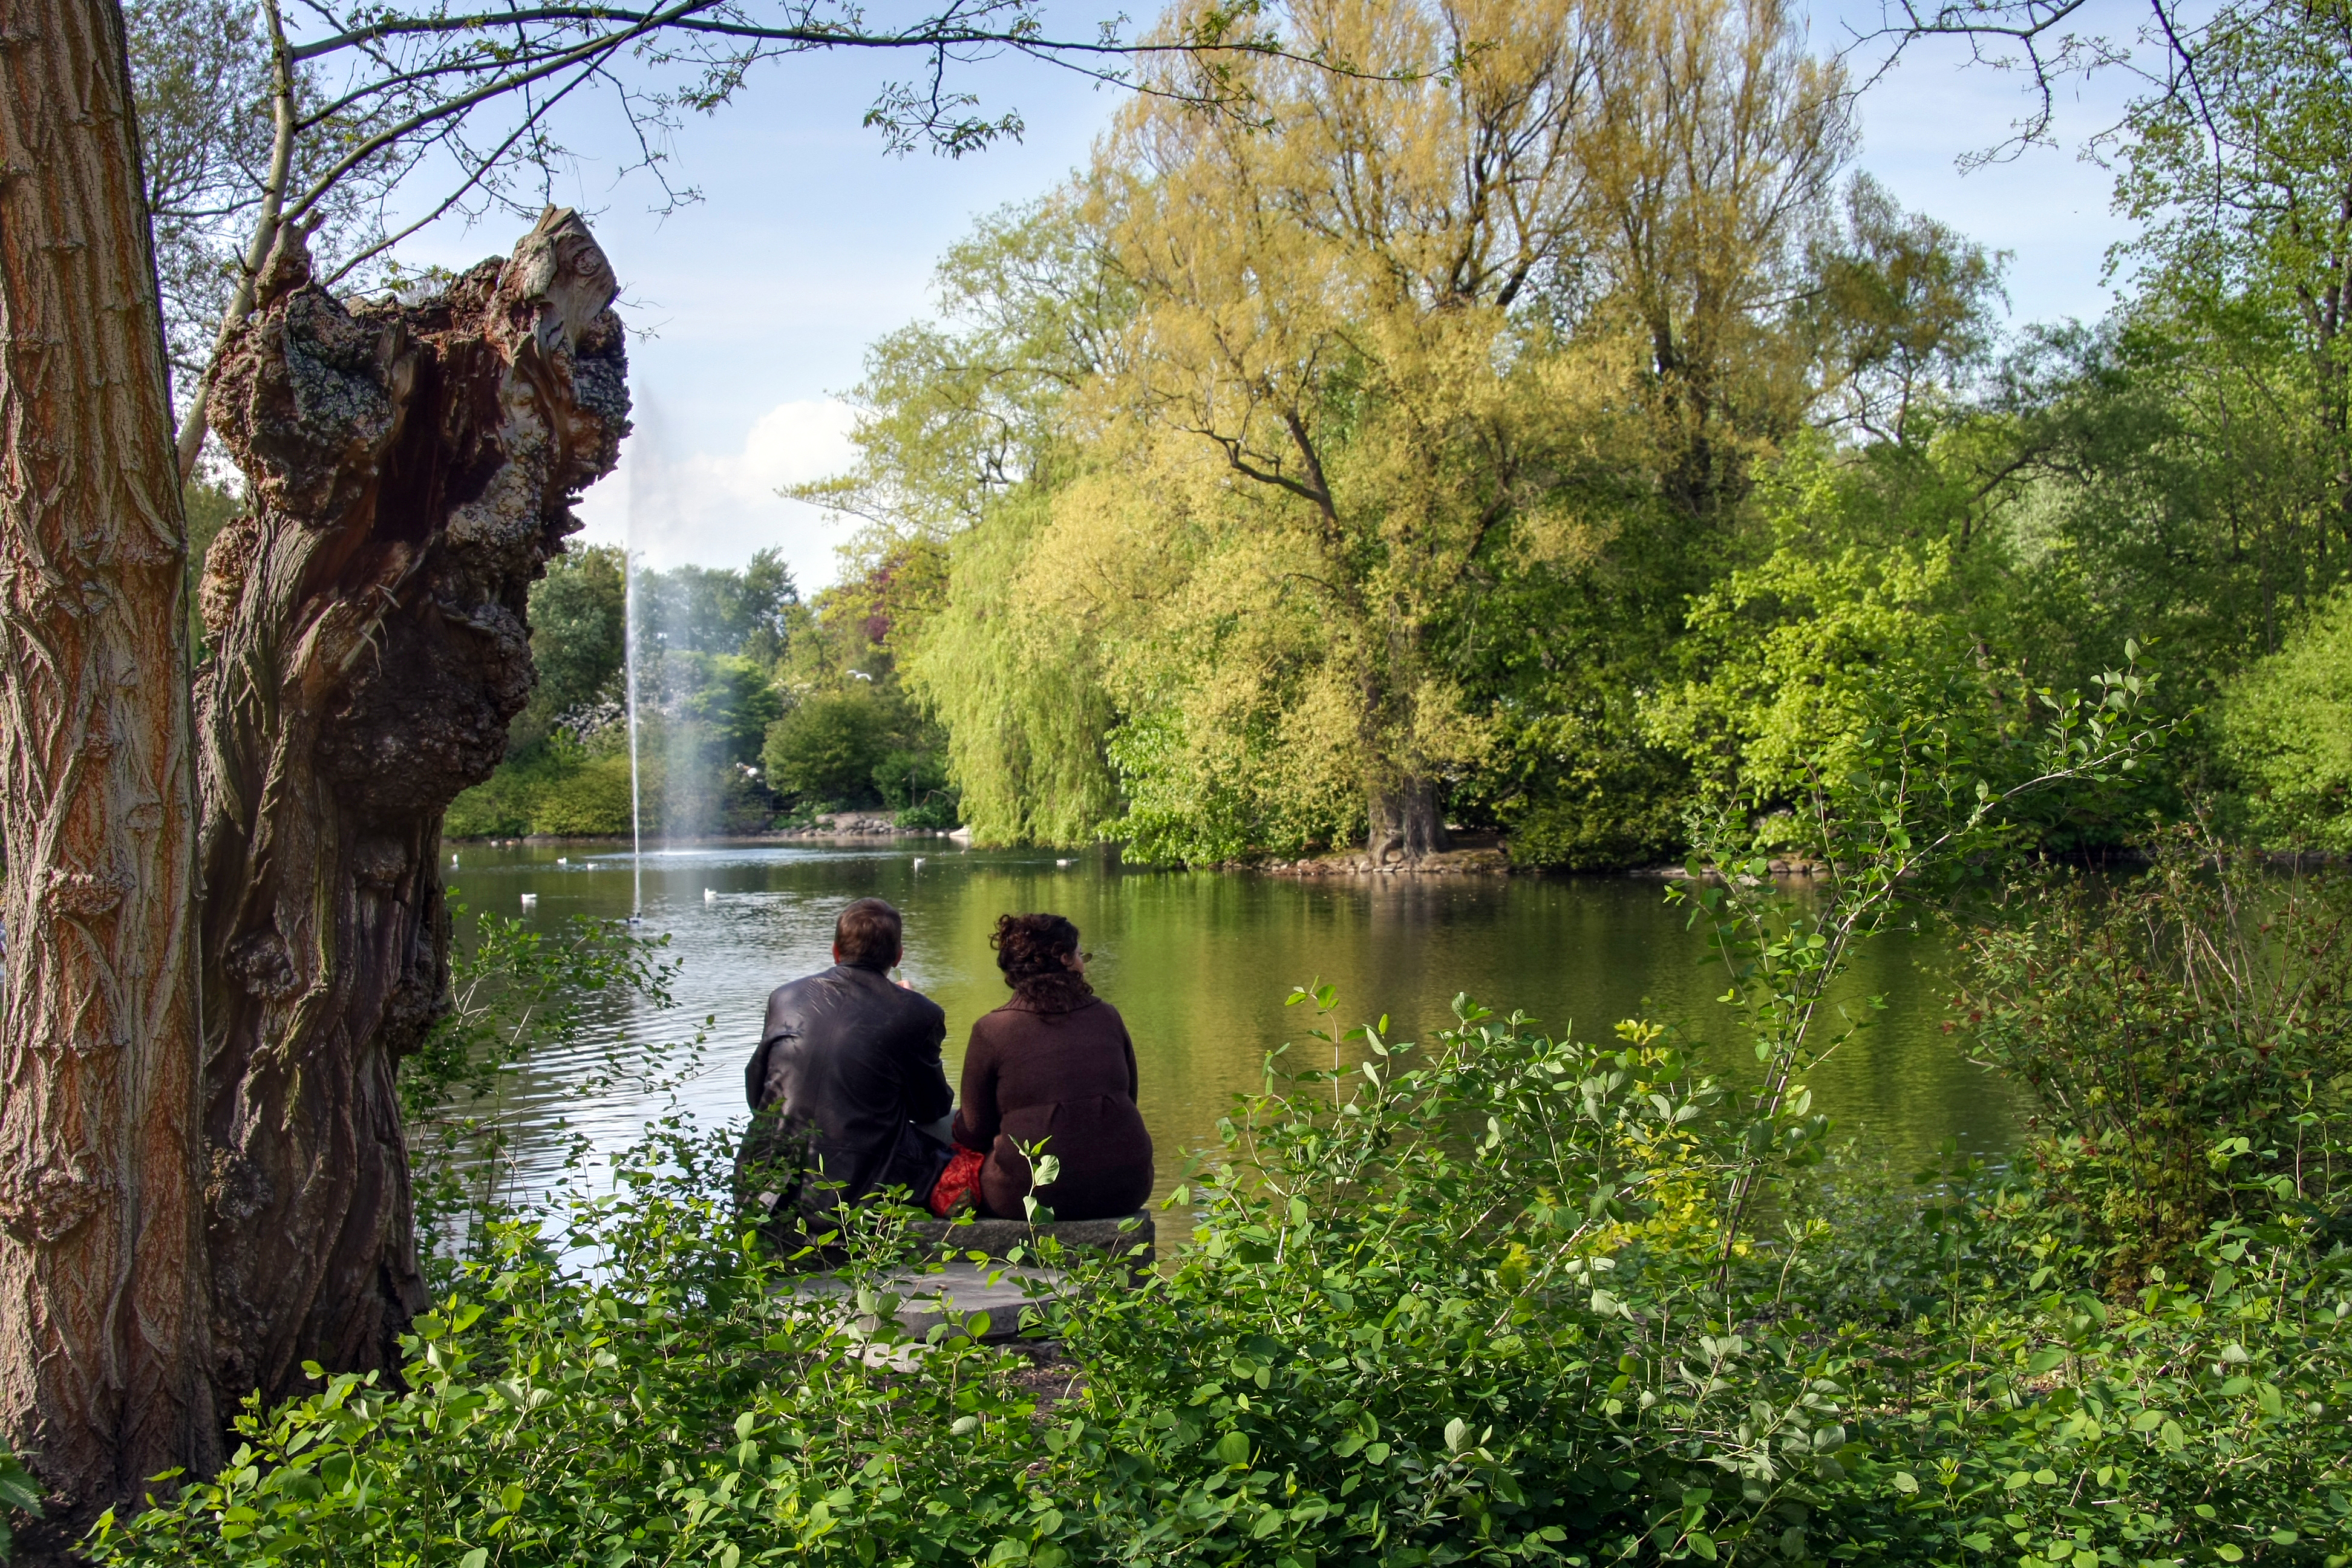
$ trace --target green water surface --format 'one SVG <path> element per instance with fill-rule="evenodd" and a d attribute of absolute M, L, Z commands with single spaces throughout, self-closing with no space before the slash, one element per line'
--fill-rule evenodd
<path fill-rule="evenodd" d="M 1156 1138 L 1161 1193 L 1178 1182 L 1185 1152 L 1211 1141 L 1233 1094 L 1259 1085 L 1266 1053 L 1311 1028 L 1310 1009 L 1283 1005 L 1293 986 L 1320 980 L 1337 985 L 1347 1023 L 1390 1016 L 1393 1039 L 1419 1039 L 1446 1023 L 1456 994 L 1595 1038 L 1627 1016 L 1662 1020 L 1731 1077 L 1754 1070 L 1697 938 L 1654 879 L 1541 877 L 1370 877 L 1299 880 L 1255 874 L 1123 869 L 1112 855 L 967 850 L 939 837 L 864 846 L 744 844 L 647 850 L 643 862 L 645 930 L 669 933 L 683 967 L 671 1013 L 635 1008 L 607 1022 L 638 1041 L 667 1042 L 714 1018 L 707 1064 L 682 1089 L 686 1109 L 712 1127 L 745 1115 L 740 1076 L 772 986 L 826 965 L 835 912 L 851 898 L 879 895 L 907 916 L 905 978 L 946 1007 L 948 1071 L 955 1080 L 972 1021 L 1007 996 L 987 940 L 1000 912 L 1048 910 L 1081 926 L 1096 989 L 1122 1011 L 1138 1047 L 1143 1113 Z M 1865 950 L 1845 994 L 1850 1005 L 1882 994 L 1886 1008 L 1812 1079 L 1817 1106 L 1868 1151 L 1910 1167 L 1950 1135 L 1970 1151 L 1998 1154 L 2012 1142 L 2021 1114 L 2015 1100 L 1942 1030 L 1941 941 L 1898 931 Z M 550 925 L 570 915 L 625 916 L 634 879 L 626 848 L 459 846 L 446 874 L 467 905 Z M 562 1141 L 559 1122 L 609 1150 L 634 1141 L 663 1102 L 625 1089 L 582 1099 L 572 1089 L 592 1069 L 585 1055 L 530 1063 L 513 1101 L 522 1114 L 521 1167 L 527 1180 L 553 1167 Z"/>

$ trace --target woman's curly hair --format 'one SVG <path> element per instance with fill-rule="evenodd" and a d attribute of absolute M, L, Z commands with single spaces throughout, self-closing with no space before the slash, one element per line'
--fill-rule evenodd
<path fill-rule="evenodd" d="M 1050 913 L 1008 914 L 1001 916 L 990 942 L 1007 983 L 1023 1000 L 1045 1005 L 1049 1010 L 1069 1010 L 1094 994 L 1082 974 L 1068 968 L 1066 959 L 1079 951 L 1080 932 L 1065 916 Z"/>

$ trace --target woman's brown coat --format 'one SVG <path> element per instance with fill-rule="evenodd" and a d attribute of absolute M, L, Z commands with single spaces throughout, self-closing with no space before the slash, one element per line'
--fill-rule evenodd
<path fill-rule="evenodd" d="M 1097 997 L 1084 996 L 1072 1010 L 1044 1010 L 1058 1004 L 1017 996 L 974 1023 L 963 1069 L 961 1101 L 952 1130 L 957 1142 L 987 1155 L 976 1195 L 983 1211 L 997 1217 L 1024 1218 L 1023 1197 L 1031 1192 L 1031 1170 L 1018 1144 L 1037 1145 L 1060 1163 L 1056 1179 L 1034 1194 L 1061 1220 L 1104 1218 L 1133 1213 L 1149 1199 L 1153 1177 L 1153 1145 L 1136 1103 L 1138 1079 L 1133 1046 L 1117 1009 Z"/>

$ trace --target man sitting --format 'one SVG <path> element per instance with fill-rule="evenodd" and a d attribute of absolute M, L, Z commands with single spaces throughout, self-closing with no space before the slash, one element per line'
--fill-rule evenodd
<path fill-rule="evenodd" d="M 897 1187 L 922 1204 L 952 1154 L 943 1133 L 929 1133 L 924 1124 L 943 1124 L 953 1100 L 940 1057 L 946 1019 L 938 1004 L 887 977 L 903 954 L 900 913 L 884 900 L 868 898 L 849 904 L 837 917 L 833 968 L 778 987 L 770 997 L 761 1042 L 746 1068 L 746 1090 L 754 1116 L 737 1160 L 738 1192 L 782 1241 L 800 1230 L 821 1237 L 833 1208 Z"/>

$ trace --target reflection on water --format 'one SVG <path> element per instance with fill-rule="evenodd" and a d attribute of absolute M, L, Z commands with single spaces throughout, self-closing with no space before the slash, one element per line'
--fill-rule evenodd
<path fill-rule="evenodd" d="M 1160 1152 L 1160 1192 L 1175 1184 L 1184 1152 L 1210 1142 L 1233 1094 L 1260 1083 L 1264 1053 L 1311 1027 L 1306 1010 L 1283 1005 L 1292 986 L 1319 979 L 1337 985 L 1348 1023 L 1390 1015 L 1393 1039 L 1417 1039 L 1444 1024 L 1457 993 L 1591 1039 L 1618 1019 L 1643 1015 L 1670 1024 L 1727 1075 L 1754 1072 L 1696 938 L 1652 879 L 1527 878 L 1274 879 L 1254 875 L 1122 870 L 1108 856 L 960 850 L 946 839 L 906 840 L 869 848 L 739 844 L 647 852 L 645 862 L 645 931 L 670 933 L 683 966 L 675 1013 L 634 1012 L 621 1026 L 635 1038 L 668 1039 L 715 1016 L 709 1065 L 685 1090 L 687 1107 L 710 1127 L 742 1117 L 741 1072 L 772 986 L 828 964 L 834 914 L 851 898 L 881 895 L 907 914 L 906 977 L 948 1010 L 948 1070 L 955 1081 L 971 1022 L 1007 995 L 986 940 L 1000 912 L 1054 910 L 1083 929 L 1095 987 L 1122 1010 L 1138 1046 L 1143 1110 Z M 2002 1150 L 2018 1124 L 2017 1104 L 1942 1033 L 1934 940 L 1896 934 L 1866 951 L 1848 990 L 1854 1000 L 1883 994 L 1887 1009 L 1813 1079 L 1816 1105 L 1874 1152 L 1917 1164 L 1948 1135 L 1973 1151 Z M 449 876 L 467 905 L 551 925 L 570 915 L 625 916 L 631 902 L 631 867 L 626 849 L 469 847 Z M 526 1179 L 555 1157 L 557 1117 L 608 1150 L 632 1142 L 659 1104 L 623 1094 L 583 1104 L 562 1088 L 586 1062 L 534 1062 L 519 1094 L 539 1131 L 522 1141 Z"/>

